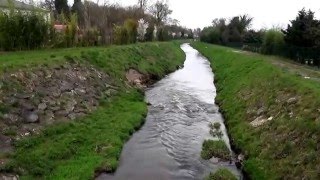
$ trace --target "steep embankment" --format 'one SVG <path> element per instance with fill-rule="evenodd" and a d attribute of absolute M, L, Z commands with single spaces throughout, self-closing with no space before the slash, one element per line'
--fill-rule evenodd
<path fill-rule="evenodd" d="M 95 173 L 102 171 L 114 171 L 117 166 L 122 147 L 134 131 L 140 127 L 143 122 L 147 110 L 142 93 L 135 89 L 151 81 L 162 77 L 169 72 L 173 71 L 184 62 L 184 54 L 177 43 L 147 43 L 124 46 L 113 46 L 105 48 L 80 48 L 22 52 L 2 54 L 0 58 L 0 71 L 1 75 L 0 84 L 0 137 L 1 141 L 0 150 L 0 178 L 10 175 L 6 173 L 18 173 L 22 179 L 89 179 L 94 177 Z"/>
<path fill-rule="evenodd" d="M 268 61 L 269 57 L 260 55 L 253 55 L 249 53 L 236 51 L 234 49 L 201 43 L 194 43 L 193 46 L 201 52 L 204 56 L 208 57 L 214 70 L 216 83 L 218 91 L 217 100 L 225 116 L 227 126 L 233 142 L 245 155 L 246 159 L 244 165 L 244 169 L 249 174 L 252 179 L 320 179 L 320 111 L 319 107 L 320 103 L 320 84 L 316 81 L 309 80 L 299 76 L 294 75 L 275 66 Z"/>

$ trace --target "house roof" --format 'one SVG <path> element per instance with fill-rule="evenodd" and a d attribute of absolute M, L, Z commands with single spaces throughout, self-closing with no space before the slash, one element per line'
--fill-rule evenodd
<path fill-rule="evenodd" d="M 6 0 L 0 0 L 0 8 L 10 8 L 13 5 L 14 8 L 20 10 L 35 11 L 46 12 L 50 12 L 47 10 L 36 7 L 32 5 L 26 4 L 26 3 L 14 0 Z M 12 2 L 12 4 L 11 6 L 10 1 Z"/>

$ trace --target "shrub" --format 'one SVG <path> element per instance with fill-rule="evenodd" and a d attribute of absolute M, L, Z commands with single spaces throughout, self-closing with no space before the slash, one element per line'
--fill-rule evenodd
<path fill-rule="evenodd" d="M 216 141 L 212 140 L 205 140 L 203 143 L 202 151 L 201 153 L 201 157 L 206 160 L 213 158 L 211 157 L 216 157 L 225 160 L 230 160 L 230 152 L 229 148 L 228 148 L 223 140 Z"/>
<path fill-rule="evenodd" d="M 267 31 L 266 32 L 263 39 L 262 49 L 262 53 L 267 54 L 272 54 L 281 55 L 283 51 L 284 45 L 285 47 L 284 35 L 282 32 L 276 29 L 271 29 Z"/>
<path fill-rule="evenodd" d="M 124 24 L 124 28 L 125 28 L 128 34 L 128 41 L 126 42 L 131 43 L 135 43 L 137 40 L 138 30 L 137 32 L 138 24 L 135 20 L 131 19 L 127 19 Z"/>
<path fill-rule="evenodd" d="M 216 28 L 212 27 L 208 27 L 204 28 L 200 35 L 200 40 L 204 42 L 218 44 L 222 43 L 221 42 L 221 35 L 220 31 Z"/>
<path fill-rule="evenodd" d="M 43 14 L 39 12 L 25 12 L 15 11 L 11 10 L 10 12 L 0 11 L 0 48 L 6 50 L 19 50 L 34 49 L 39 48 L 45 45 L 49 38 L 49 23 L 45 19 Z"/>

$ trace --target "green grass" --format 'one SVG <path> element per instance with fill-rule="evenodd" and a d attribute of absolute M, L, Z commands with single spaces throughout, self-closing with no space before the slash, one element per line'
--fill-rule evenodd
<path fill-rule="evenodd" d="M 21 179 L 93 179 L 95 172 L 106 171 L 110 172 L 116 169 L 123 145 L 136 130 L 143 124 L 147 109 L 142 93 L 135 89 L 125 85 L 125 72 L 130 68 L 136 69 L 143 73 L 151 74 L 161 78 L 167 73 L 175 70 L 177 66 L 182 64 L 184 60 L 184 54 L 177 43 L 169 43 L 150 43 L 121 46 L 112 46 L 105 48 L 86 48 L 64 49 L 59 50 L 12 53 L 5 54 L 0 56 L 0 71 L 5 69 L 9 63 L 12 70 L 28 66 L 33 67 L 40 64 L 44 64 L 50 61 L 49 66 L 56 66 L 60 62 L 62 63 L 68 60 L 79 61 L 91 64 L 108 73 L 120 91 L 116 97 L 101 99 L 101 106 L 98 110 L 87 116 L 69 123 L 63 123 L 57 124 L 47 127 L 38 135 L 15 142 L 16 151 L 10 158 L 13 160 L 6 166 L 1 168 L 4 171 L 15 172 L 19 174 Z"/>
<path fill-rule="evenodd" d="M 218 95 L 216 100 L 220 105 L 226 119 L 228 130 L 235 145 L 241 149 L 247 158 L 244 164 L 244 169 L 249 175 L 253 179 L 320 179 L 320 153 L 319 149 L 320 135 L 320 84 L 315 81 L 302 78 L 273 65 L 269 60 L 270 57 L 256 54 L 234 52 L 234 49 L 213 45 L 197 42 L 192 45 L 211 61 L 211 65 L 214 69 Z M 268 118 L 272 117 L 272 120 L 258 127 L 254 127 L 250 124 L 255 118 L 259 117 Z M 296 98 L 297 102 L 291 103 L 288 101 L 291 98 Z M 257 115 L 258 109 L 266 109 L 261 113 Z"/>
<path fill-rule="evenodd" d="M 211 140 L 205 140 L 203 143 L 201 154 L 201 157 L 206 160 L 208 160 L 212 158 L 212 157 L 216 157 L 221 159 L 224 160 L 230 160 L 231 156 L 230 155 L 230 151 L 223 140 L 217 140 L 219 141 Z"/>
<path fill-rule="evenodd" d="M 143 100 L 143 96 L 134 90 L 127 93 L 123 93 L 90 115 L 84 118 L 71 123 L 62 123 L 45 129 L 41 135 L 34 137 L 25 139 L 16 143 L 16 151 L 13 162 L 14 168 L 21 168 L 27 173 L 26 179 L 36 177 L 41 178 L 45 177 L 49 179 L 88 179 L 92 178 L 95 170 L 102 169 L 109 171 L 113 171 L 117 166 L 123 144 L 135 130 L 140 127 L 146 114 L 146 108 Z M 18 173 L 19 169 L 15 169 Z"/>
<path fill-rule="evenodd" d="M 218 170 L 214 173 L 210 173 L 210 175 L 205 179 L 208 180 L 237 180 L 237 179 L 234 174 L 233 174 L 227 169 L 223 168 Z"/>

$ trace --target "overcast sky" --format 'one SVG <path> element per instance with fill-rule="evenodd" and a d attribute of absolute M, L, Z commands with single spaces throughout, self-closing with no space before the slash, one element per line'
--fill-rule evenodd
<path fill-rule="evenodd" d="M 269 28 L 273 26 L 286 26 L 289 22 L 289 20 L 294 19 L 298 11 L 304 7 L 316 12 L 316 17 L 320 18 L 320 0 L 169 0 L 170 7 L 173 11 L 171 17 L 180 21 L 180 24 L 189 28 L 195 28 L 199 27 L 202 28 L 211 24 L 211 22 L 214 18 L 225 17 L 230 18 L 230 17 L 242 14 L 248 14 L 252 17 L 254 17 L 253 28 L 258 29 L 266 27 Z M 124 6 L 136 4 L 138 0 L 109 0 L 109 2 L 116 2 Z M 152 2 L 156 0 L 148 0 Z"/>

